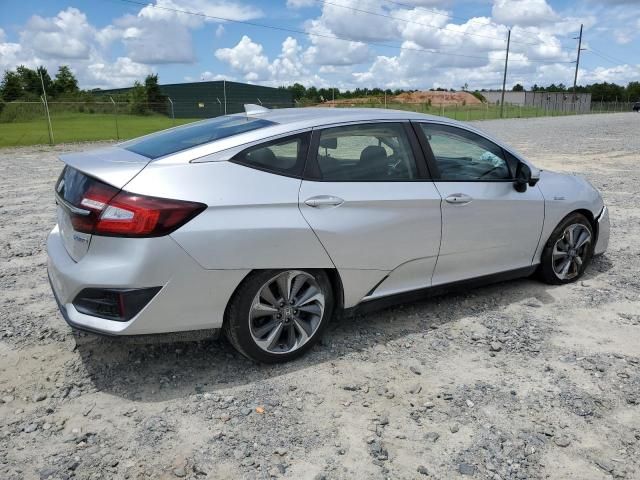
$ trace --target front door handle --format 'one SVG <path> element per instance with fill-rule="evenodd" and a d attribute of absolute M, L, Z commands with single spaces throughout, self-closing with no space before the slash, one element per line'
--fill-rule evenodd
<path fill-rule="evenodd" d="M 473 198 L 468 195 L 461 193 L 455 193 L 450 195 L 445 198 L 445 201 L 451 204 L 459 205 L 463 205 L 468 204 L 472 202 Z"/>
<path fill-rule="evenodd" d="M 315 208 L 332 207 L 336 207 L 344 203 L 344 200 L 340 198 L 335 196 L 325 195 L 321 195 L 308 198 L 304 203 L 309 206 Z"/>

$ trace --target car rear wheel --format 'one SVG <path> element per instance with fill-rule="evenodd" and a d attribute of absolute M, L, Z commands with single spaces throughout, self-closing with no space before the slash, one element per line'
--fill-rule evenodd
<path fill-rule="evenodd" d="M 253 360 L 264 363 L 273 363 L 291 360 L 305 353 L 317 342 L 332 313 L 333 305 L 333 296 L 330 282 L 325 272 L 318 270 L 266 270 L 252 273 L 243 281 L 230 302 L 225 321 L 225 333 L 230 342 L 240 353 Z"/>
<path fill-rule="evenodd" d="M 594 243 L 593 227 L 585 216 L 579 213 L 573 213 L 566 217 L 556 228 L 545 245 L 541 258 L 540 273 L 542 278 L 546 283 L 555 284 L 563 284 L 575 281 L 582 276 L 593 255 Z"/>

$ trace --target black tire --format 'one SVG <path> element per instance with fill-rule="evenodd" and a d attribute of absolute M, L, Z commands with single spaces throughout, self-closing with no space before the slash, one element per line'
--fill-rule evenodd
<path fill-rule="evenodd" d="M 595 239 L 593 227 L 587 218 L 582 214 L 574 212 L 563 219 L 554 230 L 546 243 L 541 256 L 541 263 L 538 270 L 539 277 L 546 283 L 555 285 L 562 284 L 571 283 L 581 278 L 592 258 L 595 245 Z M 579 224 L 588 230 L 591 239 L 582 252 L 580 267 L 575 269 L 576 274 L 570 278 L 561 278 L 554 269 L 553 258 L 553 253 L 554 247 L 558 241 L 562 240 L 568 227 Z"/>
<path fill-rule="evenodd" d="M 265 270 L 253 272 L 246 277 L 236 290 L 229 303 L 225 316 L 223 330 L 227 338 L 235 349 L 249 359 L 262 363 L 277 363 L 290 361 L 303 355 L 314 346 L 321 337 L 332 315 L 334 302 L 333 291 L 330 280 L 324 271 L 315 269 L 286 269 L 284 270 Z M 290 352 L 274 353 L 269 352 L 260 347 L 254 340 L 250 325 L 250 315 L 254 300 L 265 285 L 281 274 L 294 271 L 306 274 L 313 278 L 324 297 L 324 309 L 315 330 L 301 346 Z"/>

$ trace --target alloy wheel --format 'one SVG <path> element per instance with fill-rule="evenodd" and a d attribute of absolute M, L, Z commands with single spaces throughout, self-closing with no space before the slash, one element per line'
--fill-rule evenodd
<path fill-rule="evenodd" d="M 582 266 L 587 259 L 591 242 L 591 233 L 585 225 L 579 223 L 570 225 L 566 228 L 563 234 L 555 243 L 552 253 L 552 263 L 553 271 L 560 280 L 569 280 L 578 276 Z"/>
<path fill-rule="evenodd" d="M 293 270 L 280 273 L 266 282 L 260 289 L 254 298 L 249 313 L 249 325 L 252 338 L 258 347 L 267 352 L 274 354 L 281 354 L 290 353 L 302 347 L 316 333 L 323 317 L 325 306 L 325 296 L 315 278 L 307 272 Z"/>

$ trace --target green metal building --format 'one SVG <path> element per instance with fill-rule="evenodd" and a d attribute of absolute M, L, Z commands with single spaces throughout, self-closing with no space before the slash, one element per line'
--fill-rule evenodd
<path fill-rule="evenodd" d="M 244 104 L 257 104 L 269 108 L 288 108 L 294 106 L 293 97 L 288 90 L 256 85 L 234 82 L 224 81 L 206 81 L 198 82 L 160 85 L 161 93 L 167 97 L 166 114 L 178 118 L 209 118 L 221 115 L 240 112 L 244 112 Z M 130 89 L 125 87 L 120 89 L 102 90 L 94 93 L 100 95 L 117 95 L 126 94 Z M 157 105 L 151 108 L 158 111 Z"/>

